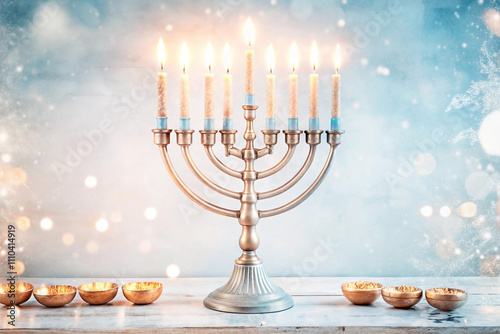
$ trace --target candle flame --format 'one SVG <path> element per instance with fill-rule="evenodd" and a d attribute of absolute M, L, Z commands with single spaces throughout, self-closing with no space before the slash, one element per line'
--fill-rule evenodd
<path fill-rule="evenodd" d="M 231 64 L 231 52 L 228 44 L 226 43 L 225 45 L 223 54 L 224 66 L 226 69 L 227 73 L 229 73 L 229 71 Z"/>
<path fill-rule="evenodd" d="M 214 53 L 213 48 L 210 42 L 207 44 L 206 53 L 206 58 L 207 66 L 209 70 L 209 73 L 212 69 L 212 68 L 214 61 Z"/>
<path fill-rule="evenodd" d="M 181 53 L 181 63 L 183 71 L 184 75 L 188 66 L 189 58 L 188 48 L 186 43 L 184 42 L 182 46 Z"/>
<path fill-rule="evenodd" d="M 254 29 L 253 24 L 250 18 L 249 17 L 246 23 L 246 35 L 247 41 L 249 46 L 252 46 L 254 41 Z"/>
<path fill-rule="evenodd" d="M 314 41 L 311 48 L 311 63 L 314 73 L 316 69 L 317 68 L 318 60 L 318 51 L 317 46 L 315 41 Z"/>
<path fill-rule="evenodd" d="M 275 57 L 274 50 L 272 45 L 270 45 L 267 52 L 267 63 L 270 73 L 272 73 L 275 65 Z"/>
<path fill-rule="evenodd" d="M 164 40 L 160 37 L 158 44 L 158 60 L 161 70 L 163 70 L 165 62 L 165 49 L 163 41 Z"/>
<path fill-rule="evenodd" d="M 336 50 L 334 58 L 335 62 L 335 65 L 336 73 L 338 73 L 341 62 L 341 53 L 340 46 L 341 45 L 337 44 Z"/>
<path fill-rule="evenodd" d="M 294 42 L 291 47 L 290 54 L 290 63 L 292 70 L 292 72 L 295 72 L 297 68 L 298 62 L 298 51 L 296 43 Z"/>

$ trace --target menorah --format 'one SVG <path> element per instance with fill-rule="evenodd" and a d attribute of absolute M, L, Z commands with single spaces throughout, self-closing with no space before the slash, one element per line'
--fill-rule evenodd
<path fill-rule="evenodd" d="M 234 147 L 237 130 L 200 130 L 201 142 L 210 161 L 223 173 L 243 181 L 243 191 L 237 192 L 224 188 L 207 178 L 194 163 L 189 149 L 192 143 L 194 130 L 188 129 L 175 130 L 177 137 L 177 143 L 180 147 L 184 159 L 189 168 L 202 183 L 221 194 L 240 201 L 240 210 L 232 210 L 218 206 L 202 198 L 190 189 L 179 176 L 174 168 L 168 150 L 172 129 L 153 129 L 155 144 L 159 146 L 160 152 L 167 170 L 178 187 L 193 201 L 205 209 L 227 217 L 237 218 L 243 229 L 238 243 L 243 253 L 235 262 L 233 274 L 225 285 L 209 294 L 203 302 L 206 307 L 218 311 L 240 313 L 265 313 L 282 311 L 293 307 L 293 300 L 291 296 L 271 281 L 264 268 L 261 260 L 256 253 L 259 243 L 256 227 L 260 219 L 274 216 L 291 210 L 306 200 L 317 188 L 326 176 L 331 165 L 336 147 L 340 144 L 342 130 L 325 131 L 330 149 L 324 165 L 314 182 L 299 196 L 285 205 L 269 210 L 258 210 L 257 205 L 258 201 L 275 197 L 292 188 L 306 174 L 314 159 L 317 147 L 321 142 L 322 130 L 283 130 L 288 148 L 284 156 L 277 164 L 266 170 L 258 171 L 253 167 L 256 160 L 272 153 L 280 131 L 266 129 L 262 130 L 265 147 L 258 149 L 254 145 L 257 135 L 254 129 L 254 122 L 258 105 L 243 105 L 246 129 L 243 135 L 246 145 L 242 150 Z M 309 153 L 303 165 L 291 179 L 278 188 L 263 192 L 256 192 L 254 186 L 256 181 L 265 179 L 283 169 L 291 160 L 303 132 L 305 132 L 306 142 L 309 146 Z M 217 131 L 221 136 L 221 142 L 224 146 L 226 157 L 232 156 L 244 160 L 245 166 L 243 170 L 236 170 L 227 166 L 213 152 Z"/>

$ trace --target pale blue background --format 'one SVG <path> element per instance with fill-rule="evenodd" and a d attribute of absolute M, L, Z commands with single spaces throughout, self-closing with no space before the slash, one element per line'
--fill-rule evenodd
<path fill-rule="evenodd" d="M 212 1 L 72 1 L 1 1 L 0 14 L 0 160 L 2 168 L 20 167 L 27 172 L 26 185 L 16 186 L 0 178 L 1 239 L 6 238 L 6 224 L 24 215 L 32 221 L 29 230 L 17 232 L 18 257 L 26 266 L 25 276 L 113 276 L 140 277 L 165 276 L 167 265 L 177 265 L 181 276 L 230 276 L 233 260 L 241 254 L 238 245 L 240 227 L 236 221 L 209 213 L 191 203 L 176 187 L 164 169 L 150 131 L 155 125 L 156 99 L 155 81 L 157 40 L 163 36 L 167 49 L 169 125 L 178 128 L 180 49 L 184 40 L 190 46 L 191 107 L 192 127 L 199 130 L 203 124 L 204 45 L 211 40 L 216 52 L 216 128 L 222 126 L 222 49 L 228 41 L 233 53 L 235 127 L 242 132 L 244 124 L 240 106 L 243 102 L 244 21 L 251 16 L 256 27 L 256 100 L 259 105 L 257 129 L 263 128 L 265 111 L 265 52 L 271 42 L 276 49 L 278 127 L 285 127 L 288 101 L 288 47 L 295 40 L 300 48 L 299 82 L 300 128 L 307 127 L 309 51 L 313 39 L 319 45 L 320 104 L 321 128 L 329 126 L 330 76 L 333 72 L 333 51 L 338 42 L 344 47 L 344 61 L 341 68 L 343 126 L 346 131 L 332 170 L 317 192 L 301 206 L 281 216 L 262 220 L 258 228 L 262 243 L 258 251 L 271 275 L 330 276 L 500 275 L 498 208 L 499 156 L 486 154 L 476 134 L 485 116 L 500 109 L 499 93 L 499 31 L 486 28 L 484 16 L 487 10 L 500 10 L 496 1 L 402 1 L 391 6 L 387 1 L 224 0 Z M 91 152 L 58 176 L 53 166 L 67 165 L 67 153 L 78 148 L 103 121 L 113 125 L 91 148 Z M 179 172 L 196 191 L 222 205 L 237 209 L 238 205 L 207 190 L 189 173 L 175 144 L 170 148 Z M 296 188 L 282 198 L 258 205 L 266 209 L 283 204 L 305 189 L 321 168 L 328 149 L 324 143 L 310 172 Z M 238 191 L 242 184 L 219 174 L 204 156 L 197 133 L 192 149 L 200 168 L 226 186 Z M 258 184 L 258 189 L 274 187 L 286 181 L 301 165 L 308 151 L 304 143 L 297 151 L 292 163 L 275 177 Z M 285 149 L 282 137 L 274 156 L 259 161 L 259 169 L 279 161 Z M 470 218 L 461 217 L 458 207 L 469 200 L 477 204 L 477 214 Z M 100 217 L 110 222 L 106 232 L 96 231 L 95 224 Z M 51 230 L 41 230 L 40 221 L 47 216 L 54 222 Z M 97 187 L 90 189 L 83 184 L 88 175 L 97 177 Z M 143 213 L 150 207 L 157 209 L 157 218 L 148 221 Z M 439 209 L 447 205 L 453 210 L 449 218 L 440 217 Z M 427 204 L 433 208 L 432 217 L 424 217 L 419 210 Z M 71 232 L 75 243 L 66 246 L 61 238 Z M 457 94 L 464 94 L 465 106 L 451 102 Z M 6 263 L 5 251 L 1 256 L 2 269 Z"/>

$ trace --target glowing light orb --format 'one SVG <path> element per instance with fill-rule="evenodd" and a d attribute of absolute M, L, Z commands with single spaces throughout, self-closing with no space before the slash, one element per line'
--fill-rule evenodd
<path fill-rule="evenodd" d="M 46 218 L 42 218 L 40 222 L 40 227 L 44 230 L 48 231 L 48 230 L 52 229 L 53 225 L 53 222 L 51 218 L 45 217 Z"/>
<path fill-rule="evenodd" d="M 493 9 L 488 9 L 483 15 L 483 20 L 486 26 L 491 32 L 500 37 L 500 12 L 497 11 Z"/>
<path fill-rule="evenodd" d="M 108 221 L 106 219 L 102 218 L 101 218 L 97 220 L 95 224 L 95 228 L 100 232 L 104 232 L 108 229 L 109 225 Z"/>
<path fill-rule="evenodd" d="M 439 210 L 441 216 L 445 218 L 449 217 L 452 211 L 452 209 L 448 206 L 444 206 L 440 208 L 440 212 Z"/>
<path fill-rule="evenodd" d="M 63 244 L 67 246 L 71 246 L 74 243 L 75 239 L 73 234 L 68 232 L 64 234 L 63 233 L 62 240 Z"/>
<path fill-rule="evenodd" d="M 23 169 L 19 168 L 14 168 L 11 172 L 11 182 L 15 185 L 17 186 L 22 185 L 26 183 L 27 177 L 26 173 Z"/>
<path fill-rule="evenodd" d="M 427 218 L 431 216 L 432 216 L 433 212 L 433 208 L 427 204 L 420 209 L 420 212 L 422 216 Z"/>
<path fill-rule="evenodd" d="M 465 188 L 468 195 L 474 199 L 482 199 L 489 195 L 495 188 L 495 184 L 493 180 L 489 174 L 483 171 L 477 171 L 479 172 L 474 172 L 468 175 L 465 182 Z"/>
<path fill-rule="evenodd" d="M 97 185 L 97 178 L 95 176 L 89 175 L 84 179 L 84 183 L 87 188 L 91 189 L 96 187 Z"/>
<path fill-rule="evenodd" d="M 151 207 L 150 207 L 146 209 L 144 213 L 146 219 L 149 220 L 154 220 L 157 216 L 157 210 L 155 208 Z"/>
<path fill-rule="evenodd" d="M 24 216 L 21 216 L 16 219 L 16 224 L 18 228 L 19 229 L 23 231 L 28 230 L 30 226 L 30 220 L 28 217 Z"/>
<path fill-rule="evenodd" d="M 166 273 L 167 277 L 172 278 L 177 278 L 180 274 L 180 269 L 178 265 L 174 264 L 169 264 L 166 269 Z"/>
<path fill-rule="evenodd" d="M 1 158 L 2 158 L 2 162 L 6 163 L 10 163 L 12 159 L 12 156 L 9 154 L 3 154 Z"/>
<path fill-rule="evenodd" d="M 16 260 L 15 263 L 15 271 L 16 271 L 18 275 L 22 275 L 25 271 L 25 265 L 22 261 L 18 260 Z"/>
<path fill-rule="evenodd" d="M 457 212 L 460 216 L 467 218 L 471 218 L 477 215 L 477 206 L 475 203 L 471 202 L 465 202 L 458 207 Z"/>
<path fill-rule="evenodd" d="M 482 122 L 478 132 L 479 141 L 484 151 L 489 154 L 496 156 L 500 156 L 500 131 L 497 130 L 500 129 L 500 111 L 496 111 L 487 115 Z M 500 19 L 498 23 L 500 30 Z"/>
<path fill-rule="evenodd" d="M 142 253 L 149 253 L 152 247 L 150 242 L 148 241 L 142 241 L 139 245 L 139 251 Z"/>

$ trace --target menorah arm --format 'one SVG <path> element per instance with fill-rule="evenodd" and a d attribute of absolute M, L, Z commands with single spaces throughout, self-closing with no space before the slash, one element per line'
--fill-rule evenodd
<path fill-rule="evenodd" d="M 218 159 L 213 151 L 213 150 L 212 146 L 204 146 L 206 151 L 207 155 L 212 163 L 220 170 L 225 173 L 236 178 L 241 179 L 242 177 L 242 173 L 231 168 L 227 166 Z"/>
<path fill-rule="evenodd" d="M 343 131 L 327 131 L 327 138 L 330 145 L 330 150 L 327 158 L 325 164 L 320 173 L 312 184 L 300 195 L 296 198 L 290 202 L 284 205 L 274 209 L 258 211 L 261 218 L 271 217 L 283 213 L 292 209 L 299 205 L 303 202 L 314 192 L 324 179 L 329 170 L 330 169 L 336 147 L 340 144 L 340 137 Z M 316 135 L 310 131 L 307 133 L 310 138 L 316 142 Z M 311 143 L 309 139 L 307 143 Z"/>
<path fill-rule="evenodd" d="M 317 145 L 310 145 L 309 153 L 304 164 L 298 172 L 287 182 L 281 186 L 275 189 L 257 194 L 258 199 L 264 199 L 273 197 L 278 195 L 286 191 L 294 186 L 303 177 L 310 167 L 314 159 Z"/>
<path fill-rule="evenodd" d="M 186 196 L 199 205 L 204 208 L 208 210 L 221 215 L 230 217 L 234 218 L 238 218 L 239 214 L 239 211 L 227 209 L 220 207 L 209 202 L 200 197 L 191 190 L 182 180 L 177 173 L 174 168 L 171 160 L 169 156 L 167 146 L 165 145 L 159 145 L 160 152 L 165 165 L 168 172 L 175 183 Z"/>
<path fill-rule="evenodd" d="M 293 155 L 295 151 L 296 145 L 288 145 L 288 148 L 286 153 L 283 157 L 280 162 L 279 162 L 274 166 L 266 170 L 259 172 L 257 172 L 257 179 L 262 179 L 272 175 L 276 173 L 285 167 L 289 162 L 293 156 Z"/>
<path fill-rule="evenodd" d="M 212 181 L 205 176 L 199 169 L 194 162 L 190 153 L 189 146 L 181 146 L 181 151 L 184 158 L 188 166 L 191 170 L 198 178 L 202 182 L 207 186 L 216 191 L 226 196 L 236 199 L 240 199 L 241 195 L 240 193 L 223 188 Z"/>

